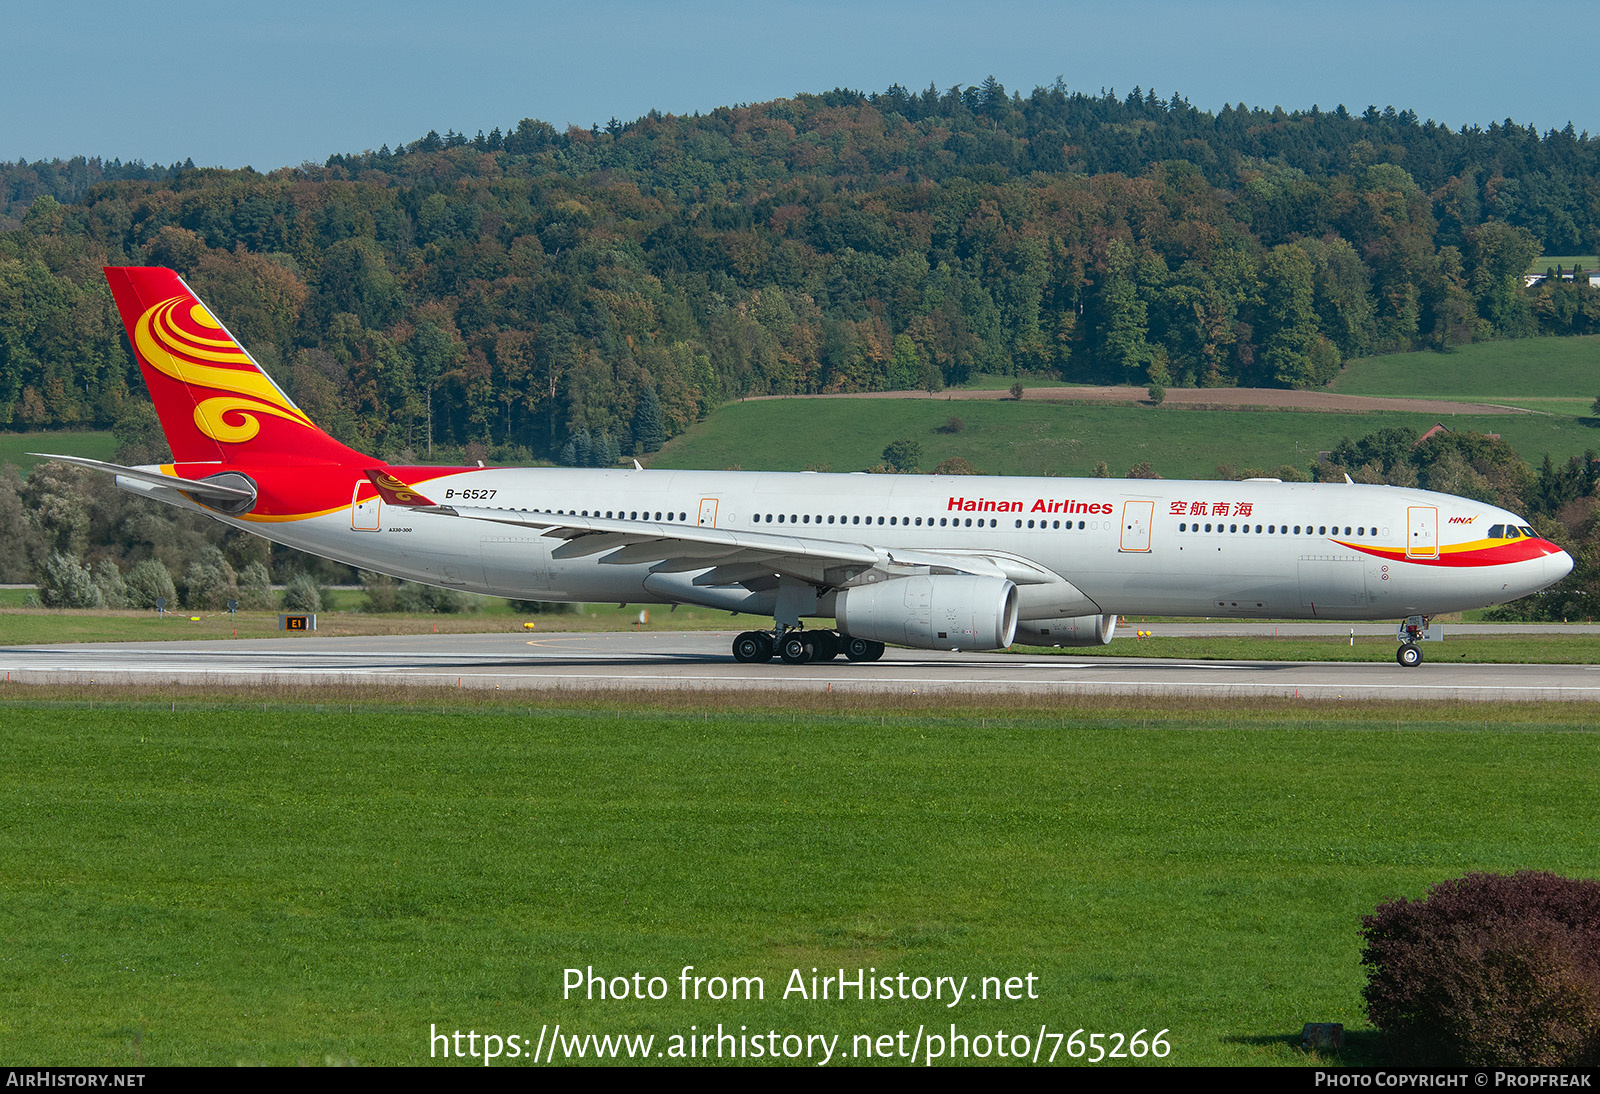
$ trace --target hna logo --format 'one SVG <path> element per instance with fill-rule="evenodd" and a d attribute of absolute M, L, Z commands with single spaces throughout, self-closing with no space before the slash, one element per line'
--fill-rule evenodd
<path fill-rule="evenodd" d="M 1470 524 L 1476 519 L 1476 515 L 1469 517 L 1463 517 L 1457 516 L 1449 518 L 1448 524 Z"/>

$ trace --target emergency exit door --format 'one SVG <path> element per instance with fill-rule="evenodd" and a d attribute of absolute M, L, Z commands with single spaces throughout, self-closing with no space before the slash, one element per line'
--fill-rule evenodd
<path fill-rule="evenodd" d="M 1127 552 L 1148 552 L 1151 548 L 1151 530 L 1155 503 L 1151 501 L 1126 501 L 1124 507 L 1120 545 L 1121 550 Z"/>
<path fill-rule="evenodd" d="M 356 482 L 353 490 L 351 512 L 352 529 L 359 531 L 378 531 L 380 526 L 380 516 L 383 503 L 380 496 L 375 495 L 362 502 L 360 498 L 363 488 L 371 485 L 364 479 Z"/>
<path fill-rule="evenodd" d="M 718 499 L 712 498 L 703 498 L 700 502 L 698 525 L 702 527 L 716 527 Z"/>
<path fill-rule="evenodd" d="M 1415 558 L 1438 558 L 1438 508 L 1430 506 L 1414 506 L 1408 508 L 1408 523 L 1407 556 Z"/>

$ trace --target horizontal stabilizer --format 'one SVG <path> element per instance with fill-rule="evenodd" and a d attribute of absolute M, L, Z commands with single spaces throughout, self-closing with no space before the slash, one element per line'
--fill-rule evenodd
<path fill-rule="evenodd" d="M 434 507 L 435 503 L 421 494 L 414 488 L 382 469 L 368 469 L 364 473 L 373 484 L 385 504 L 408 508 Z"/>
<path fill-rule="evenodd" d="M 141 482 L 178 489 L 188 493 L 234 502 L 253 502 L 256 497 L 256 490 L 207 481 L 191 479 L 165 474 L 160 471 L 127 467 L 80 457 L 52 454 L 28 453 L 45 459 L 69 463 Z M 229 476 L 236 481 L 243 477 L 234 474 Z"/>

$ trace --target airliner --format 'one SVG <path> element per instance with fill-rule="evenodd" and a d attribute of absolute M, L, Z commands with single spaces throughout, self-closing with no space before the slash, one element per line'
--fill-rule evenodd
<path fill-rule="evenodd" d="M 1109 643 L 1120 615 L 1147 614 L 1247 619 L 1400 620 L 1397 662 L 1412 668 L 1423 662 L 1421 641 L 1443 637 L 1433 616 L 1511 601 L 1548 587 L 1570 573 L 1573 559 L 1515 514 L 1480 501 L 1416 489 L 1262 479 L 1207 481 L 646 470 L 393 465 L 358 452 L 323 432 L 273 381 L 175 271 L 151 267 L 109 267 L 104 270 L 174 459 L 169 464 L 129 467 L 76 457 L 47 456 L 115 475 L 118 486 L 319 556 L 416 582 L 516 599 L 698 606 L 772 618 L 772 628 L 741 632 L 731 646 L 739 662 L 876 661 L 889 643 L 920 649 L 982 651 L 1019 643 L 1071 647 Z M 834 620 L 838 629 L 806 626 L 806 620 Z"/>

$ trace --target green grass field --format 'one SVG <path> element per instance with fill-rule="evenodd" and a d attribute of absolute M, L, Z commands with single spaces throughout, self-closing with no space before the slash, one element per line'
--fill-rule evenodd
<path fill-rule="evenodd" d="M 201 702 L 103 695 L 96 708 L 13 687 L 1 692 L 0 867 L 0 1041 L 7 1064 L 428 1063 L 430 1026 L 532 1038 L 558 1022 L 568 1034 L 654 1033 L 658 1051 L 691 1026 L 836 1035 L 847 1053 L 855 1035 L 930 1032 L 1167 1032 L 1173 1064 L 1299 1064 L 1302 1023 L 1337 1020 L 1353 1031 L 1342 1063 L 1381 1062 L 1360 1001 L 1359 918 L 1379 903 L 1472 870 L 1548 869 L 1592 877 L 1600 858 L 1593 808 L 1600 768 L 1592 711 L 1582 706 L 1213 704 L 1187 711 L 1123 702 L 1049 709 L 943 711 L 912 703 L 791 708 L 732 698 L 699 713 L 628 706 L 525 710 L 446 690 L 406 708 L 372 707 L 370 694 L 240 694 Z M 1035 977 L 1036 999 L 961 1003 L 784 1000 L 790 975 L 818 968 L 935 977 Z M 563 999 L 563 969 L 592 967 L 606 976 L 661 975 L 671 990 L 660 1002 Z M 703 975 L 764 977 L 762 1001 L 681 1001 L 678 974 L 687 964 Z"/>
<path fill-rule="evenodd" d="M 110 431 L 80 431 L 58 430 L 38 433 L 0 433 L 0 465 L 13 464 L 26 473 L 41 461 L 27 453 L 41 451 L 108 461 L 113 458 L 117 443 Z"/>
<path fill-rule="evenodd" d="M 1593 255 L 1581 256 L 1572 256 L 1541 256 L 1534 260 L 1525 272 L 1530 273 L 1542 274 L 1558 265 L 1568 271 L 1572 270 L 1575 265 L 1580 265 L 1587 270 L 1593 270 L 1600 266 L 1600 259 Z"/>
<path fill-rule="evenodd" d="M 729 404 L 672 441 L 650 462 L 653 467 L 722 469 L 859 471 L 881 464 L 884 446 L 904 436 L 921 444 L 921 467 L 928 472 L 947 457 L 962 456 L 988 475 L 1088 475 L 1102 459 L 1116 476 L 1145 460 L 1164 478 L 1214 478 L 1219 464 L 1273 471 L 1285 464 L 1306 468 L 1320 451 L 1332 450 L 1344 437 L 1356 438 L 1381 428 L 1404 427 L 1420 435 L 1441 419 L 1438 415 L 1393 412 L 1348 414 L 1260 410 L 1229 411 L 1141 406 L 1001 401 L 952 402 L 913 396 L 903 400 L 828 400 L 803 398 Z M 1483 416 L 1445 416 L 1448 427 L 1499 433 L 1535 465 L 1547 452 L 1557 461 L 1600 445 L 1600 430 L 1579 417 L 1509 413 Z M 960 433 L 939 432 L 951 415 L 963 419 Z"/>
<path fill-rule="evenodd" d="M 1577 400 L 1575 413 L 1587 414 L 1589 405 L 1600 393 L 1600 336 L 1545 337 L 1482 343 L 1459 347 L 1447 353 L 1425 351 L 1351 360 L 1332 386 L 1342 394 L 1399 397 L 1432 397 L 1522 405 L 1524 399 L 1548 398 Z"/>

